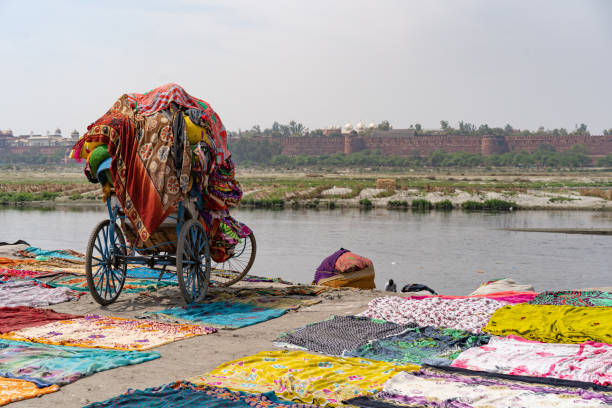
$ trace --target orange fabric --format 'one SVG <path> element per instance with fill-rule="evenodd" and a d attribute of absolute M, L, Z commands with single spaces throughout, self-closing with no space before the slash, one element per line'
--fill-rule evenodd
<path fill-rule="evenodd" d="M 351 287 L 363 289 L 374 289 L 376 288 L 374 280 L 375 274 L 372 266 L 359 271 L 339 274 L 329 278 L 319 279 L 318 285 L 326 286 L 335 288 L 342 287 Z"/>
<path fill-rule="evenodd" d="M 33 383 L 25 380 L 0 377 L 0 405 L 5 405 L 13 402 L 27 399 L 37 397 L 41 395 L 48 394 L 59 390 L 59 385 L 53 385 L 43 388 L 39 388 Z"/>
<path fill-rule="evenodd" d="M 26 263 L 31 263 L 36 262 L 36 260 L 30 259 L 14 259 L 2 257 L 0 257 L 0 265 L 7 266 L 12 265 L 16 265 Z"/>
<path fill-rule="evenodd" d="M 373 267 L 373 263 L 370 259 L 363 257 L 352 252 L 346 252 L 339 257 L 336 261 L 335 266 L 335 270 L 341 273 L 347 274 L 346 273 L 355 271 L 362 270 L 368 267 Z"/>

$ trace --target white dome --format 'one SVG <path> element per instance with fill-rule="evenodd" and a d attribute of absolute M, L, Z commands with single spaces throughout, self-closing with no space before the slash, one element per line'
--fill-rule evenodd
<path fill-rule="evenodd" d="M 348 123 L 343 126 L 342 131 L 344 133 L 349 133 L 353 130 L 353 126 L 349 123 Z"/>
<path fill-rule="evenodd" d="M 357 131 L 361 131 L 365 130 L 365 124 L 361 121 L 359 122 L 358 122 L 355 128 Z"/>
<path fill-rule="evenodd" d="M 376 128 L 376 124 L 373 122 L 371 122 L 368 126 L 369 129 L 373 129 Z"/>

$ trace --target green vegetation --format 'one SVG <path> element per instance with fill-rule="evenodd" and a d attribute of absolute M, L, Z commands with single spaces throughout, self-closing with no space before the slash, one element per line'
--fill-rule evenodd
<path fill-rule="evenodd" d="M 377 151 L 364 151 L 346 155 L 342 154 L 322 155 L 307 155 L 289 156 L 281 155 L 281 144 L 269 140 L 241 138 L 231 145 L 232 156 L 238 165 L 247 167 L 254 165 L 270 166 L 288 169 L 295 169 L 305 167 L 330 168 L 341 167 L 365 167 L 416 168 L 431 167 L 438 168 L 507 167 L 530 168 L 574 168 L 590 166 L 591 160 L 586 153 L 584 146 L 576 145 L 567 151 L 557 152 L 552 146 L 542 145 L 537 151 L 530 153 L 524 151 L 485 156 L 478 154 L 464 152 L 446 153 L 440 150 L 434 152 L 426 156 L 420 156 L 416 154 L 405 156 L 384 155 Z M 600 158 L 601 163 L 612 163 L 612 155 L 608 158 Z"/>
<path fill-rule="evenodd" d="M 434 208 L 437 210 L 442 210 L 446 211 L 451 210 L 453 209 L 453 205 L 451 201 L 447 199 L 445 200 L 444 200 L 437 202 L 434 203 Z"/>
<path fill-rule="evenodd" d="M 464 210 L 473 211 L 483 210 L 490 211 L 509 211 L 512 209 L 518 209 L 517 204 L 512 202 L 496 199 L 491 199 L 483 202 L 471 201 L 467 201 L 461 204 Z"/>
<path fill-rule="evenodd" d="M 240 203 L 241 206 L 248 206 L 256 208 L 279 209 L 283 209 L 285 204 L 284 200 L 278 199 L 259 199 L 243 198 Z"/>
<path fill-rule="evenodd" d="M 421 211 L 427 211 L 432 209 L 433 207 L 432 203 L 428 200 L 422 199 L 414 199 L 413 201 L 412 199 L 410 206 L 412 210 Z"/>
<path fill-rule="evenodd" d="M 19 203 L 23 202 L 40 201 L 52 201 L 59 196 L 59 193 L 44 191 L 39 193 L 19 192 L 0 192 L 0 204 Z"/>
<path fill-rule="evenodd" d="M 363 198 L 365 199 L 361 199 L 359 203 L 361 207 L 365 208 L 366 209 L 370 209 L 373 207 L 373 203 L 367 198 Z"/>
<path fill-rule="evenodd" d="M 82 198 L 81 194 L 76 193 L 69 196 L 70 201 L 71 200 L 78 200 Z"/>

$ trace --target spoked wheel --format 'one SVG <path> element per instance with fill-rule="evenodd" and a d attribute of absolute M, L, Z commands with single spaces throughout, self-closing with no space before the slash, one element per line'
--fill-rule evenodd
<path fill-rule="evenodd" d="M 244 238 L 238 243 L 234 249 L 234 255 L 224 262 L 220 263 L 213 262 L 212 266 L 214 285 L 225 287 L 230 286 L 241 280 L 247 275 L 253 264 L 255 259 L 257 246 L 254 234 L 251 232 L 248 236 Z"/>
<path fill-rule="evenodd" d="M 127 264 L 121 257 L 126 255 L 126 249 L 125 240 L 121 230 L 115 223 L 111 234 L 111 224 L 110 220 L 104 220 L 97 225 L 90 237 L 86 253 L 85 267 L 87 280 L 90 293 L 97 303 L 104 306 L 113 303 L 118 297 L 123 287 L 125 281 Z"/>
<path fill-rule="evenodd" d="M 204 300 L 208 291 L 211 267 L 210 248 L 207 235 L 202 226 L 198 221 L 191 219 L 186 222 L 182 227 L 178 239 L 176 261 L 177 275 L 179 284 L 183 297 L 187 303 L 200 302 Z"/>

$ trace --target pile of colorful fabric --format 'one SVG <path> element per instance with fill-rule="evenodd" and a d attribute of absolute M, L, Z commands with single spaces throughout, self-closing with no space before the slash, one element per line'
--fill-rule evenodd
<path fill-rule="evenodd" d="M 374 281 L 375 275 L 373 263 L 370 259 L 363 257 L 343 248 L 324 259 L 321 264 L 317 269 L 315 274 L 313 284 L 334 287 L 352 287 L 364 289 L 373 289 L 376 287 Z"/>
<path fill-rule="evenodd" d="M 228 209 L 238 204 L 242 196 L 240 185 L 235 178 L 234 166 L 227 148 L 227 135 L 220 118 L 207 102 L 190 95 L 177 84 L 167 84 L 143 94 L 125 94 L 119 98 L 106 114 L 89 126 L 87 131 L 73 147 L 71 157 L 79 161 L 86 160 L 85 173 L 89 181 L 101 184 L 105 199 L 112 194 L 116 195 L 131 224 L 124 227 L 128 240 L 137 247 L 152 246 L 151 237 L 162 223 L 175 209 L 179 202 L 187 199 L 197 203 L 202 223 L 213 238 L 213 259 L 220 262 L 231 256 L 234 246 L 252 231 L 230 217 Z"/>

